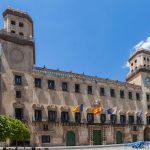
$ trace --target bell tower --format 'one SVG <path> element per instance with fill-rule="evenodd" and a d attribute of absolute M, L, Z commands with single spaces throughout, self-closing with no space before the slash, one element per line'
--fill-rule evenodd
<path fill-rule="evenodd" d="M 35 62 L 35 50 L 33 34 L 33 22 L 31 17 L 26 13 L 19 10 L 11 9 L 13 8 L 8 8 L 3 12 L 4 22 L 4 29 L 0 30 L 0 42 L 4 56 L 3 54 L 3 62 L 5 58 L 5 64 L 8 63 L 7 65 L 8 69 L 20 71 L 31 72 L 34 64 Z"/>
<path fill-rule="evenodd" d="M 140 48 L 138 49 L 137 49 L 135 53 L 129 58 L 130 71 L 126 79 L 128 83 L 135 84 L 141 86 L 142 92 L 141 99 L 143 107 L 144 110 L 142 111 L 146 112 L 146 114 L 150 114 L 150 103 L 149 99 L 150 95 L 150 51 L 146 49 Z M 147 121 L 145 114 L 142 116 L 144 117 L 144 121 L 146 124 L 146 119 Z"/>
<path fill-rule="evenodd" d="M 143 86 L 150 87 L 150 51 L 142 48 L 137 49 L 136 51 L 129 59 L 130 72 L 129 73 L 126 80 L 128 81 L 126 82 L 130 82 L 129 83 L 138 85 Z"/>

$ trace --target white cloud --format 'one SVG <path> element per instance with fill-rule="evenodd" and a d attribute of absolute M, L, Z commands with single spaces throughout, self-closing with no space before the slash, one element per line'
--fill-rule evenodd
<path fill-rule="evenodd" d="M 139 48 L 143 48 L 146 49 L 150 51 L 150 37 L 146 37 L 148 38 L 145 40 L 140 41 L 140 42 L 133 47 L 135 51 L 136 50 Z"/>
<path fill-rule="evenodd" d="M 129 68 L 129 65 L 130 67 L 128 60 L 125 65 L 122 66 L 122 68 Z"/>

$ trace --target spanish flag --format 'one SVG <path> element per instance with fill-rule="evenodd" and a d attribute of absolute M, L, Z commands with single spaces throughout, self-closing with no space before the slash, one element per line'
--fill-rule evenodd
<path fill-rule="evenodd" d="M 83 110 L 83 104 L 79 105 L 78 105 L 72 109 L 72 112 L 82 112 Z"/>
<path fill-rule="evenodd" d="M 92 111 L 94 114 L 95 115 L 100 114 L 103 110 L 104 109 L 100 106 L 95 106 L 92 110 Z"/>

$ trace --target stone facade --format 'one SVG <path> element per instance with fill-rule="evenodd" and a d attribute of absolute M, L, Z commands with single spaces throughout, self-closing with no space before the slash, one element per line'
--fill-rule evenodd
<path fill-rule="evenodd" d="M 36 67 L 34 66 L 35 60 L 35 53 L 33 31 L 33 22 L 31 17 L 26 13 L 12 9 L 8 9 L 3 13 L 4 21 L 4 29 L 0 30 L 0 91 L 0 114 L 6 115 L 23 120 L 29 126 L 31 135 L 30 140 L 30 146 L 43 146 L 66 145 L 82 145 L 105 144 L 122 143 L 137 140 L 150 140 L 149 130 L 150 118 L 149 119 L 150 101 L 150 74 L 149 63 L 150 54 L 147 50 L 139 49 L 129 60 L 131 70 L 127 78 L 127 82 L 116 81 L 75 73 Z M 111 115 L 109 115 L 104 111 L 99 115 L 95 115 L 93 120 L 87 119 L 88 113 L 93 115 L 91 109 L 96 100 L 105 108 L 112 108 L 117 106 L 117 112 L 114 116 L 116 121 L 112 122 Z M 75 115 L 71 110 L 71 109 L 79 104 L 83 104 L 84 110 L 81 114 L 81 119 L 77 118 L 77 122 Z M 137 113 L 143 110 L 142 117 L 142 121 L 137 122 Z M 102 114 L 106 117 L 104 123 L 100 118 Z M 120 116 L 124 116 L 125 120 L 121 123 Z M 65 112 L 65 118 L 62 117 L 62 112 Z M 62 120 L 67 117 L 67 120 Z M 71 141 L 68 140 L 72 137 Z"/>

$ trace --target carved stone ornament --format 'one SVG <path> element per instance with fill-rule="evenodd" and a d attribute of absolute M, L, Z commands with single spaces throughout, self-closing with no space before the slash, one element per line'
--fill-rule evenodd
<path fill-rule="evenodd" d="M 32 107 L 34 109 L 38 109 L 43 110 L 44 108 L 44 106 L 39 104 L 33 104 Z"/>
<path fill-rule="evenodd" d="M 13 107 L 18 108 L 24 108 L 25 107 L 24 104 L 23 104 L 19 101 L 15 103 L 13 103 Z"/>
<path fill-rule="evenodd" d="M 57 110 L 57 106 L 55 105 L 50 105 L 46 107 L 48 108 L 46 109 L 51 110 Z"/>
<path fill-rule="evenodd" d="M 61 106 L 60 110 L 61 108 L 61 111 L 70 111 L 70 108 L 67 106 Z"/>

